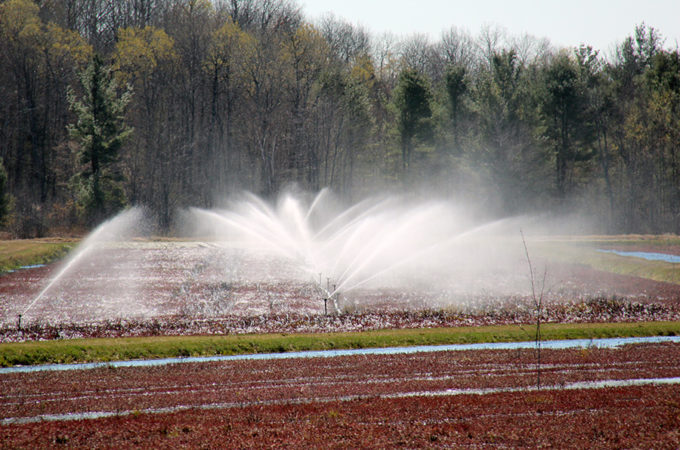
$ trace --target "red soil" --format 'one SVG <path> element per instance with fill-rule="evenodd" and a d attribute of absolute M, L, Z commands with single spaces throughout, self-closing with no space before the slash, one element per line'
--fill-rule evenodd
<path fill-rule="evenodd" d="M 128 368 L 4 375 L 0 380 L 0 414 L 3 419 L 95 411 L 117 412 L 125 415 L 100 419 L 47 421 L 0 425 L 0 441 L 8 447 L 44 447 L 59 444 L 80 447 L 263 447 L 302 446 L 311 447 L 478 446 L 641 447 L 676 448 L 680 443 L 680 385 L 646 386 L 566 390 L 535 390 L 536 371 L 534 350 L 443 352 L 404 355 L 185 364 L 151 368 Z M 578 381 L 637 379 L 680 376 L 680 344 L 656 345 L 647 344 L 614 349 L 580 349 L 542 352 L 541 385 L 556 387 Z M 521 388 L 513 392 L 445 395 L 448 389 L 468 389 Z M 172 408 L 163 412 L 144 411 L 155 408 Z M 445 394 L 432 396 L 426 392 Z"/>
<path fill-rule="evenodd" d="M 169 244 L 146 247 L 140 244 L 129 248 L 103 248 L 87 256 L 24 315 L 21 330 L 17 330 L 17 320 L 59 269 L 57 265 L 14 272 L 0 277 L 0 332 L 0 342 L 55 338 L 244 333 L 350 331 L 391 328 L 527 323 L 535 321 L 533 302 L 527 291 L 526 273 L 495 273 L 477 283 L 497 291 L 455 289 L 442 291 L 426 286 L 408 289 L 383 287 L 363 288 L 342 294 L 338 304 L 343 313 L 324 316 L 323 297 L 316 284 L 281 261 L 256 255 L 245 257 L 237 252 L 223 253 L 211 246 Z M 595 322 L 680 320 L 680 285 L 598 271 L 583 266 L 551 263 L 546 295 L 543 322 Z"/>
<path fill-rule="evenodd" d="M 679 448 L 680 442 L 680 384 L 538 391 L 535 351 L 512 351 L 443 352 L 406 355 L 185 364 L 151 368 L 108 368 L 92 370 L 1 375 L 0 385 L 0 447 L 135 447 L 158 448 L 195 447 L 450 447 L 523 446 Z M 261 332 L 332 331 L 531 322 L 535 319 L 524 267 L 517 273 L 494 273 L 479 281 L 500 291 L 439 293 L 422 286 L 415 290 L 365 288 L 343 296 L 341 307 L 348 313 L 324 316 L 319 290 L 280 261 L 257 257 L 244 259 L 237 253 L 220 257 L 210 245 L 118 248 L 84 258 L 83 264 L 32 308 L 20 331 L 14 321 L 55 274 L 56 266 L 25 270 L 1 276 L 0 285 L 0 341 L 78 337 Z M 680 320 L 680 285 L 606 273 L 579 266 L 551 264 L 544 321 L 565 322 L 661 320 Z M 542 351 L 540 385 L 558 387 L 581 381 L 638 379 L 680 376 L 680 344 L 631 346 L 613 350 L 597 349 Z M 119 416 L 84 420 L 50 420 L 48 415 L 106 411 Z M 514 391 L 451 395 L 450 389 L 499 389 Z"/>

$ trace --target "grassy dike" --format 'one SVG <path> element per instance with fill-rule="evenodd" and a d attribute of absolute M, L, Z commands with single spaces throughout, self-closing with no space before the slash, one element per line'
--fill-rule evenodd
<path fill-rule="evenodd" d="M 292 334 L 148 337 L 103 339 L 81 339 L 0 344 L 0 367 L 54 363 L 96 362 L 135 359 L 149 359 L 170 357 L 225 355 L 337 349 L 372 348 L 399 346 L 459 344 L 469 343 L 531 341 L 536 327 L 512 325 L 500 326 L 387 330 L 344 333 Z M 574 324 L 543 324 L 541 330 L 544 340 L 591 338 L 680 335 L 680 322 L 642 322 L 636 323 Z"/>
<path fill-rule="evenodd" d="M 0 274 L 8 271 L 17 269 L 21 267 L 39 264 L 46 264 L 55 261 L 64 257 L 70 250 L 76 246 L 78 241 L 73 239 L 52 238 L 54 239 L 5 240 L 0 240 Z"/>
<path fill-rule="evenodd" d="M 647 248 L 651 251 L 662 251 L 667 248 L 680 246 L 680 237 L 673 235 L 656 236 L 652 235 L 614 235 L 612 236 L 586 236 L 578 237 L 545 239 L 536 243 L 534 248 L 537 255 L 551 261 L 587 266 L 594 269 L 621 275 L 633 276 L 650 279 L 656 281 L 680 284 L 680 272 L 678 264 L 617 255 L 598 251 L 599 248 L 606 249 L 616 248 L 623 251 L 642 246 Z"/>

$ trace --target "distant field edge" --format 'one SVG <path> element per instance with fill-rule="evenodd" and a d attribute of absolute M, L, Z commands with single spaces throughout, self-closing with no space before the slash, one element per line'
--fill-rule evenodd
<path fill-rule="evenodd" d="M 0 274 L 21 268 L 27 266 L 52 263 L 65 257 L 77 244 L 78 240 L 74 238 L 40 238 L 42 239 L 6 240 L 0 240 Z"/>
<path fill-rule="evenodd" d="M 63 363 L 93 362 L 197 356 L 229 355 L 339 349 L 376 348 L 405 346 L 530 341 L 535 339 L 535 326 L 525 325 L 501 325 L 495 326 L 386 330 L 341 333 L 232 335 L 218 336 L 167 336 L 36 341 L 0 344 L 0 367 Z M 680 322 L 634 322 L 629 323 L 545 324 L 541 326 L 542 340 L 583 339 L 680 335 Z"/>

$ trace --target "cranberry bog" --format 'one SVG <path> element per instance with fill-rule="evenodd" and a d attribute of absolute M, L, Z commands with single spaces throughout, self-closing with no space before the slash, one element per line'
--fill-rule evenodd
<path fill-rule="evenodd" d="M 632 244 L 537 242 L 534 265 L 542 270 L 536 281 L 536 294 L 532 293 L 527 262 L 521 256 L 507 265 L 488 264 L 486 273 L 461 267 L 446 283 L 432 282 L 420 275 L 412 282 L 404 275 L 329 296 L 327 287 L 334 281 L 310 274 L 284 257 L 214 241 L 161 241 L 135 240 L 101 244 L 90 250 L 64 271 L 69 261 L 17 270 L 0 276 L 0 339 L 4 342 L 62 338 L 174 335 L 356 331 L 383 329 L 535 323 L 536 318 L 535 297 L 543 293 L 542 322 L 558 323 L 660 321 L 680 320 L 680 284 L 635 275 L 634 271 L 660 267 L 662 277 L 679 272 L 678 265 L 601 252 L 602 249 L 631 248 Z M 634 249 L 659 250 L 639 243 Z M 680 246 L 662 248 L 677 253 Z"/>
<path fill-rule="evenodd" d="M 104 368 L 0 374 L 0 441 L 10 447 L 84 446 L 93 447 L 149 446 L 160 447 L 194 446 L 223 447 L 265 446 L 392 447 L 474 446 L 647 447 L 676 448 L 680 443 L 680 384 L 680 343 L 628 345 L 609 349 L 592 347 L 564 350 L 478 350 L 414 354 L 172 364 L 148 368 Z M 58 263 L 18 270 L 0 276 L 0 329 L 3 342 L 109 337 L 211 335 L 247 335 L 251 333 L 319 333 L 392 329 L 517 324 L 528 327 L 540 316 L 542 323 L 677 322 L 680 318 L 680 286 L 674 282 L 677 264 L 602 251 L 679 254 L 680 245 L 638 237 L 611 239 L 526 239 L 535 275 L 532 293 L 527 259 L 522 251 L 498 265 L 490 258 L 472 265 L 450 261 L 456 275 L 440 282 L 441 272 L 414 273 L 412 268 L 346 290 L 333 288 L 334 279 L 305 270 L 286 256 L 218 240 L 159 240 L 135 239 L 99 242 L 77 257 Z M 543 293 L 543 308 L 537 312 L 535 299 Z"/>
<path fill-rule="evenodd" d="M 535 349 L 418 352 L 409 354 L 170 364 L 154 367 L 104 367 L 80 370 L 54 370 L 5 374 L 0 377 L 0 440 L 9 447 L 149 447 L 160 448 L 193 447 L 226 448 L 295 446 L 344 448 L 468 446 L 477 447 L 533 447 L 547 445 L 560 447 L 675 448 L 680 444 L 679 344 L 644 344 L 610 348 L 587 347 L 567 350 L 544 350 L 540 367 L 541 383 L 538 387 Z"/>
<path fill-rule="evenodd" d="M 275 207 L 252 195 L 226 211 L 189 210 L 186 214 L 187 234 L 200 236 L 182 240 L 137 239 L 147 224 L 143 210 L 133 208 L 100 225 L 61 263 L 20 269 L 1 277 L 0 338 L 3 342 L 42 339 L 111 336 L 288 332 L 361 331 L 371 329 L 546 322 L 674 321 L 679 319 L 680 277 L 677 261 L 680 245 L 678 238 L 560 238 L 517 232 L 524 219 L 507 219 L 479 225 L 466 222 L 467 213 L 442 202 L 410 204 L 392 199 L 358 205 L 331 213 L 327 191 L 320 192 L 308 206 L 302 199 L 286 194 Z M 645 255 L 666 258 L 670 260 L 646 260 Z"/>

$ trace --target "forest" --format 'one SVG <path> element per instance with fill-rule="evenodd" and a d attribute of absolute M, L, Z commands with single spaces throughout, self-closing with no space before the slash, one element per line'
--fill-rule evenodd
<path fill-rule="evenodd" d="M 487 26 L 473 34 L 455 22 L 435 43 L 425 35 L 377 35 L 332 14 L 312 22 L 294 0 L 2 0 L 0 6 L 0 219 L 7 234 L 22 239 L 89 229 L 129 205 L 142 205 L 155 215 L 160 231 L 172 230 L 177 210 L 188 206 L 217 207 L 231 194 L 247 190 L 271 199 L 290 186 L 311 193 L 327 186 L 349 203 L 383 192 L 407 193 L 465 202 L 498 217 L 549 212 L 556 215 L 578 213 L 590 217 L 602 233 L 680 233 L 680 52 L 666 45 L 661 31 L 642 23 L 609 54 L 584 44 L 576 48 L 557 48 L 547 38 L 508 35 L 501 26 Z"/>

